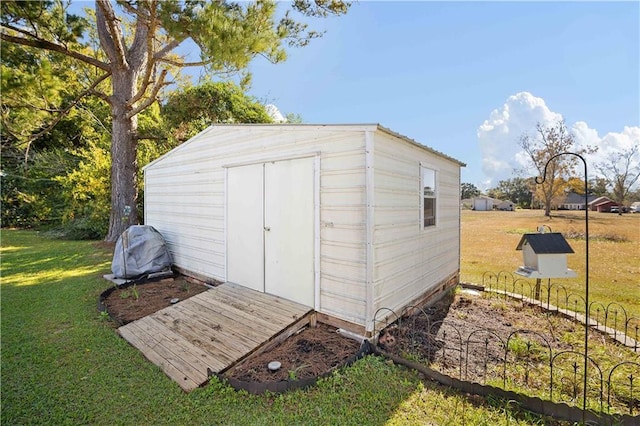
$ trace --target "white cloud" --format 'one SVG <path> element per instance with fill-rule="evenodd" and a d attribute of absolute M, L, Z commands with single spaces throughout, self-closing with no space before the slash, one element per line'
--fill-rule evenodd
<path fill-rule="evenodd" d="M 276 106 L 272 104 L 268 104 L 264 106 L 267 113 L 272 119 L 275 123 L 284 123 L 288 120 L 284 117 Z"/>
<path fill-rule="evenodd" d="M 561 115 L 550 110 L 546 105 L 543 99 L 534 96 L 528 92 L 521 92 L 509 97 L 501 107 L 492 111 L 489 118 L 478 128 L 477 135 L 482 155 L 482 169 L 485 179 L 483 183 L 487 184 L 487 188 L 495 186 L 499 181 L 511 178 L 514 174 L 514 169 L 520 169 L 527 164 L 526 159 L 521 153 L 519 142 L 521 135 L 532 130 L 538 122 L 545 124 L 555 122 L 562 119 Z"/>
<path fill-rule="evenodd" d="M 492 111 L 488 119 L 478 128 L 477 135 L 482 155 L 483 190 L 496 186 L 499 181 L 509 179 L 515 176 L 514 170 L 530 167 L 529 159 L 519 146 L 519 139 L 525 132 L 534 137 L 535 127 L 538 122 L 544 125 L 551 125 L 564 118 L 561 114 L 550 110 L 543 99 L 535 96 L 528 92 L 521 92 L 509 97 L 501 107 Z M 621 133 L 611 132 L 601 136 L 584 121 L 579 121 L 572 125 L 567 122 L 567 127 L 574 133 L 577 148 L 589 146 L 598 147 L 598 151 L 588 157 L 590 177 L 595 175 L 595 164 L 602 162 L 611 152 L 618 152 L 640 143 L 640 127 L 625 127 Z"/>

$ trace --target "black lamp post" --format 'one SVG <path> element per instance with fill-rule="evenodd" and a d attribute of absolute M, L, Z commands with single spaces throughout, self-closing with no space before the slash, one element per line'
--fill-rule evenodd
<path fill-rule="evenodd" d="M 546 179 L 547 167 L 551 161 L 560 156 L 565 155 L 572 155 L 579 158 L 584 163 L 584 190 L 585 212 L 585 298 L 585 323 L 584 356 L 583 409 L 583 414 L 586 410 L 587 398 L 587 380 L 588 358 L 588 344 L 589 318 L 589 241 L 588 202 L 588 189 L 587 162 L 581 155 L 571 152 L 562 152 L 551 157 L 545 165 L 542 179 L 536 176 L 535 183 L 542 184 Z"/>

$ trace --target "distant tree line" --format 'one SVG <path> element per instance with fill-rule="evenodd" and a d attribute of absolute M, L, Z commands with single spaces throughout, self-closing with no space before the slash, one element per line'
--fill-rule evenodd
<path fill-rule="evenodd" d="M 109 133 L 110 117 L 108 110 L 97 99 L 87 98 L 77 105 L 74 112 L 61 119 L 51 131 L 26 145 L 12 130 L 26 129 L 28 135 L 45 127 L 48 118 L 46 101 L 25 99 L 26 88 L 19 85 L 20 77 L 8 62 L 10 55 L 3 55 L 3 78 L 8 79 L 2 98 L 3 111 L 1 176 L 2 226 L 45 229 L 58 236 L 76 239 L 103 239 L 107 232 L 110 213 L 110 170 L 111 166 Z M 272 121 L 263 104 L 245 94 L 239 86 L 229 82 L 210 82 L 177 90 L 168 94 L 164 102 L 150 107 L 140 114 L 138 122 L 138 144 L 137 163 L 142 167 L 214 123 L 268 123 Z M 65 81 L 73 82 L 73 78 L 61 63 L 47 70 L 30 71 L 39 73 L 39 84 L 49 85 L 54 93 L 64 96 L 67 90 Z M 142 174 L 138 171 L 137 192 L 143 194 Z M 138 213 L 140 222 L 143 214 L 142 196 L 138 196 Z M 30 107 L 37 101 L 41 102 L 39 109 Z M 49 107 L 55 109 L 56 105 L 49 99 Z"/>
<path fill-rule="evenodd" d="M 486 195 L 492 198 L 511 201 L 521 208 L 544 208 L 547 216 L 553 207 L 562 204 L 567 195 L 572 192 L 581 195 L 585 195 L 585 177 L 578 155 L 585 158 L 597 151 L 597 147 L 577 148 L 572 134 L 568 131 L 564 122 L 560 121 L 549 125 L 537 124 L 534 135 L 526 134 L 520 135 L 519 144 L 530 160 L 531 167 L 538 171 L 538 176 L 521 177 L 526 174 L 526 170 L 513 170 L 516 177 L 499 181 L 497 186 L 486 191 Z M 590 170 L 589 179 L 587 186 L 588 195 L 599 196 L 606 196 L 620 205 L 625 205 L 635 201 L 640 201 L 640 188 L 638 184 L 640 177 L 640 142 L 636 141 L 631 147 L 609 154 L 604 161 L 594 165 L 595 169 Z M 472 183 L 461 183 L 461 199 L 473 198 L 481 194 L 480 190 Z M 546 170 L 546 175 L 543 183 L 536 183 L 536 177 L 542 177 Z M 597 172 L 598 176 L 592 177 Z"/>

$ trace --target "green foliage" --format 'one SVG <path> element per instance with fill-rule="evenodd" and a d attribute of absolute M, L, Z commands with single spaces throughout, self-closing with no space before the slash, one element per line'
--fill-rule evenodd
<path fill-rule="evenodd" d="M 71 115 L 61 114 L 81 89 L 88 71 L 86 67 L 63 54 L 13 43 L 4 42 L 0 44 L 2 59 L 2 142 L 26 150 L 33 141 L 36 148 L 49 147 L 76 147 L 79 141 L 78 130 L 86 125 L 79 111 L 70 111 Z M 42 36 L 55 36 L 59 42 L 83 49 L 72 42 L 75 37 L 79 37 L 86 22 L 81 18 L 66 14 L 61 2 L 28 2 L 2 1 L 2 26 L 12 29 L 19 26 L 32 31 L 36 31 Z"/>
<path fill-rule="evenodd" d="M 28 170 L 24 165 L 24 152 L 15 148 L 7 148 L 3 150 L 1 161 L 3 174 L 1 187 L 2 211 L 2 227 L 18 227 L 31 228 L 54 223 L 62 217 L 64 208 L 64 200 L 61 188 L 55 177 L 74 165 L 76 161 L 73 155 L 62 149 L 53 149 L 40 152 L 33 152 L 30 156 L 30 164 Z"/>
<path fill-rule="evenodd" d="M 77 15 L 69 14 L 67 10 L 69 3 L 58 0 L 51 0 L 34 2 L 28 1 L 2 0 L 1 5 L 1 16 L 0 21 L 3 26 L 10 28 L 25 28 L 29 31 L 36 31 L 44 38 L 51 38 L 62 44 L 68 44 L 76 42 L 82 35 L 86 28 L 87 22 L 83 17 Z"/>
<path fill-rule="evenodd" d="M 293 113 L 288 113 L 285 115 L 285 119 L 286 123 L 293 124 L 300 124 L 304 123 L 303 117 L 301 115 Z"/>
<path fill-rule="evenodd" d="M 598 177 L 589 180 L 590 194 L 596 196 L 606 196 L 608 192 L 607 189 L 607 182 L 605 178 Z"/>
<path fill-rule="evenodd" d="M 543 346 L 535 340 L 524 338 L 519 335 L 514 335 L 508 342 L 508 352 L 517 359 L 521 358 L 525 358 L 529 361 L 548 361 L 548 354 Z"/>
<path fill-rule="evenodd" d="M 518 206 L 522 208 L 526 208 L 530 207 L 532 199 L 532 190 L 534 187 L 534 183 L 532 178 L 527 178 L 518 177 L 499 181 L 497 187 L 490 190 L 486 193 L 491 197 L 503 200 L 508 200 L 513 202 Z"/>
<path fill-rule="evenodd" d="M 91 141 L 98 139 L 109 119 L 109 115 L 102 101 L 97 99 L 85 99 L 61 116 L 81 86 L 83 68 L 64 55 L 10 43 L 2 42 L 2 125 L 1 129 L 2 145 L 2 226 L 47 228 L 58 226 L 69 216 L 69 211 L 77 207 L 66 204 L 73 194 L 68 192 L 62 179 L 79 164 L 83 153 L 92 146 Z M 34 27 L 37 14 L 45 14 L 39 18 L 46 19 L 49 12 L 41 10 L 48 4 L 35 2 L 2 2 L 3 12 L 19 11 L 24 14 L 22 24 Z M 57 9 L 62 6 L 50 2 L 53 15 L 63 13 Z M 82 236 L 96 237 L 96 230 L 89 232 L 81 231 Z M 87 228 L 86 220 L 77 221 L 77 228 Z M 3 16 L 3 25 L 11 17 Z M 45 28 L 42 33 L 50 31 Z"/>
<path fill-rule="evenodd" d="M 110 155 L 107 141 L 103 141 L 89 144 L 87 148 L 79 150 L 75 153 L 80 160 L 76 168 L 64 175 L 57 176 L 56 180 L 62 187 L 65 200 L 65 207 L 62 219 L 63 234 L 66 238 L 77 239 L 100 239 L 105 235 L 108 225 L 110 210 Z"/>
<path fill-rule="evenodd" d="M 477 196 L 481 193 L 479 189 L 473 184 L 469 183 L 462 183 L 461 186 L 461 199 L 465 199 L 472 198 Z"/>
<path fill-rule="evenodd" d="M 188 139 L 212 124 L 217 123 L 268 123 L 272 122 L 263 105 L 244 93 L 241 88 L 230 82 L 208 82 L 198 86 L 188 87 L 182 90 L 173 92 L 169 95 L 167 102 L 162 108 L 162 113 L 166 126 L 174 137 L 181 142 Z"/>

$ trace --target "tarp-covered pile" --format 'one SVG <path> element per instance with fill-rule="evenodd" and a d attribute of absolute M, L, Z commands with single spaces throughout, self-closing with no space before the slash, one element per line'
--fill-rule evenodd
<path fill-rule="evenodd" d="M 121 234 L 116 244 L 112 264 L 112 271 L 116 278 L 136 278 L 141 276 L 163 271 L 169 270 L 172 263 L 171 255 L 162 236 L 156 229 L 151 226 L 145 225 L 135 225 L 130 227 Z"/>

